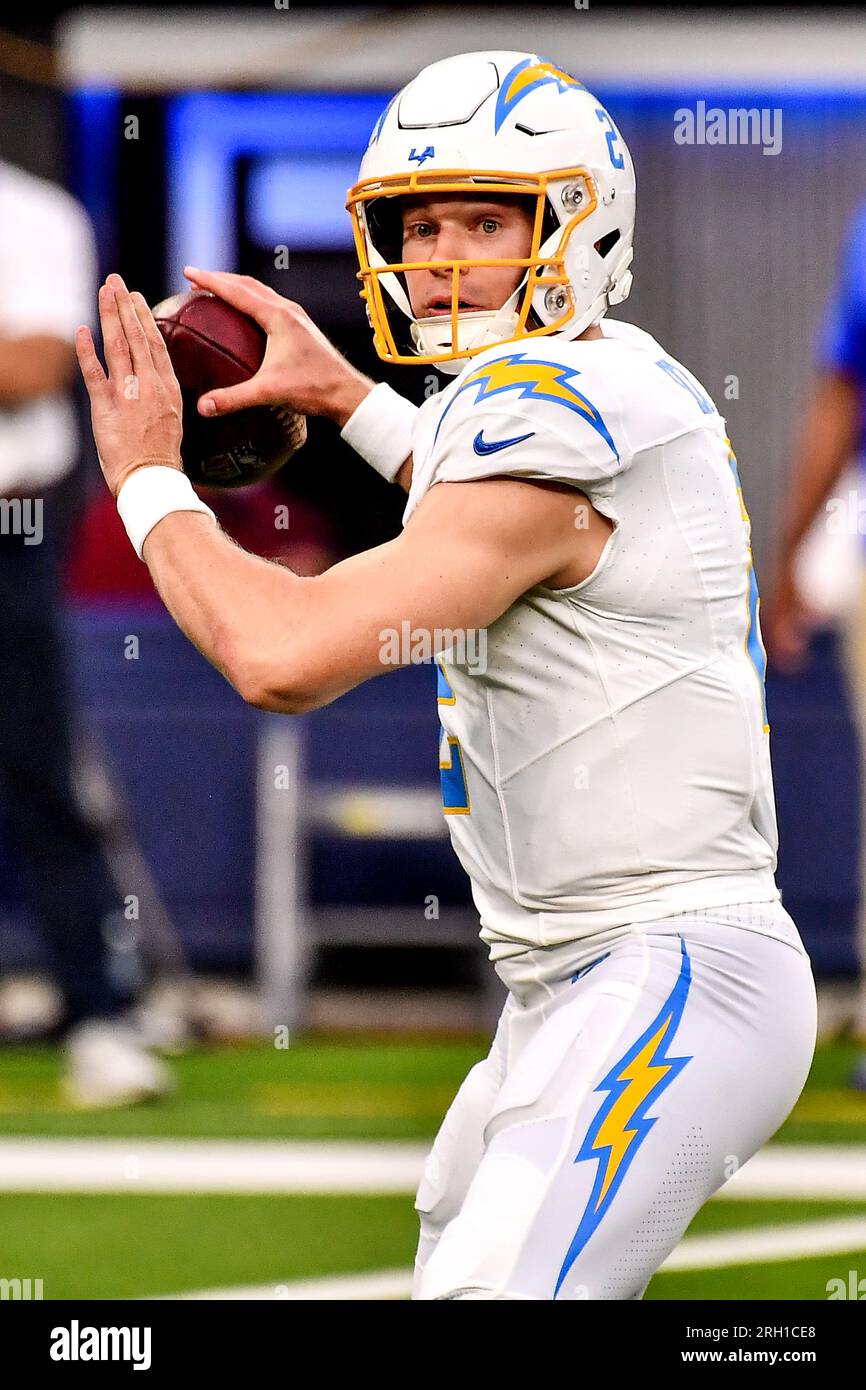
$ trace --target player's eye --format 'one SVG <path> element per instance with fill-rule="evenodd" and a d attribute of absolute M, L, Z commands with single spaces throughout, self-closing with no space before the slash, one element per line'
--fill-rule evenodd
<path fill-rule="evenodd" d="M 480 224 L 482 229 L 485 233 L 492 233 L 498 230 L 501 224 L 496 218 L 490 217 L 486 217 L 482 219 Z"/>
<path fill-rule="evenodd" d="M 407 227 L 404 235 L 407 238 L 411 236 L 425 237 L 432 232 L 432 227 L 430 223 L 420 221 L 411 224 Z"/>

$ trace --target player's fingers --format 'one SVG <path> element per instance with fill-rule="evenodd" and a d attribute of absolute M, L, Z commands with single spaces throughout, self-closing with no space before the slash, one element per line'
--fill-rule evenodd
<path fill-rule="evenodd" d="M 259 294 L 265 299 L 270 302 L 281 302 L 282 297 L 269 285 L 246 274 L 239 274 L 235 277 L 241 284 L 246 286 Z"/>
<path fill-rule="evenodd" d="M 121 323 L 114 293 L 106 283 L 100 287 L 98 298 L 99 313 L 105 359 L 111 381 L 115 383 L 122 382 L 133 373 L 132 362 L 128 343 Z"/>
<path fill-rule="evenodd" d="M 274 316 L 274 306 L 265 286 L 260 285 L 256 282 L 244 283 L 247 278 L 227 272 L 206 271 L 189 265 L 184 267 L 184 275 L 193 283 L 215 294 L 237 309 L 255 319 L 266 332 L 270 332 Z"/>
<path fill-rule="evenodd" d="M 140 324 L 147 340 L 153 365 L 165 385 L 173 390 L 177 390 L 178 384 L 165 341 L 142 294 L 138 291 L 132 291 L 131 300 Z"/>
<path fill-rule="evenodd" d="M 81 373 L 91 401 L 95 401 L 103 396 L 108 386 L 108 380 L 96 353 L 95 347 L 90 329 L 83 325 L 77 329 L 75 339 L 75 349 Z"/>
<path fill-rule="evenodd" d="M 248 289 L 258 293 L 266 298 L 272 298 L 275 292 L 263 282 L 249 275 L 229 271 L 209 270 L 188 264 L 184 268 L 185 277 L 204 288 L 211 289 L 219 284 L 229 289 L 233 286 Z"/>
<path fill-rule="evenodd" d="M 111 274 L 106 283 L 114 295 L 120 323 L 128 345 L 133 373 L 139 378 L 153 369 L 154 366 L 148 342 L 126 286 L 121 277 L 116 274 Z"/>
<path fill-rule="evenodd" d="M 227 414 L 246 408 L 273 403 L 260 381 L 255 377 L 231 387 L 211 390 L 198 399 L 198 410 L 201 415 L 210 416 Z"/>

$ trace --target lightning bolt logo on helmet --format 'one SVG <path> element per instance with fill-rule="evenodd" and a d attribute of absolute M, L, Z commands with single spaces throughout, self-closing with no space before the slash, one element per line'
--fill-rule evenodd
<path fill-rule="evenodd" d="M 529 92 L 546 83 L 555 83 L 558 91 L 563 92 L 572 87 L 583 87 L 582 83 L 547 60 L 535 60 L 527 58 L 518 63 L 504 78 L 497 97 L 495 112 L 495 129 L 498 131 L 506 117 L 511 114 L 514 108 Z"/>

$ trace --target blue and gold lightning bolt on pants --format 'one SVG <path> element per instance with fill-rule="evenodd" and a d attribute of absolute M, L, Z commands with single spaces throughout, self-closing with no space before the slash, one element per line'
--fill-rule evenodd
<path fill-rule="evenodd" d="M 794 923 L 779 902 L 684 913 L 636 928 L 634 934 L 581 971 L 521 998 L 509 993 L 489 1055 L 470 1071 L 447 1113 L 428 1160 L 416 1199 L 421 1225 L 413 1296 L 417 1299 L 638 1299 L 699 1208 L 778 1129 L 797 1101 L 810 1069 L 816 1038 L 816 998 L 811 966 Z"/>

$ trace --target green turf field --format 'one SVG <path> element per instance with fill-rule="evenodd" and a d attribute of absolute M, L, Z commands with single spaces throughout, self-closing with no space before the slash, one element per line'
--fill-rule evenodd
<path fill-rule="evenodd" d="M 417 1228 L 410 1196 L 189 1194 L 6 1192 L 0 1198 L 0 1277 L 42 1277 L 46 1298 L 140 1297 L 244 1285 L 279 1286 L 297 1280 L 411 1267 Z M 228 1139 L 430 1139 L 466 1070 L 487 1050 L 484 1038 L 466 1041 L 310 1038 L 284 1052 L 264 1046 L 206 1049 L 173 1060 L 180 1088 L 170 1103 L 105 1115 L 84 1115 L 64 1108 L 57 1096 L 58 1055 L 52 1049 L 0 1050 L 0 1136 Z M 866 1274 L 866 1238 L 861 1249 L 657 1274 L 646 1296 L 656 1299 L 826 1299 L 828 1279 Z M 856 1051 L 839 1044 L 820 1048 L 806 1092 L 776 1143 L 866 1144 L 866 1097 L 845 1088 Z M 866 1201 L 714 1200 L 697 1215 L 688 1237 L 739 1231 L 773 1232 L 789 1225 L 866 1216 Z"/>

